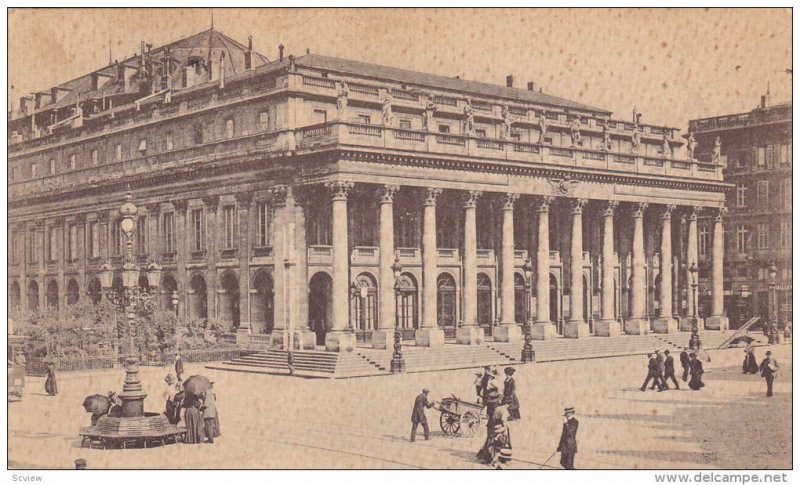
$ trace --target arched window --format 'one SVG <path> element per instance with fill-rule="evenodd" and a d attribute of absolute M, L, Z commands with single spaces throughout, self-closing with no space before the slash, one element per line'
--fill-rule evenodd
<path fill-rule="evenodd" d="M 456 319 L 456 283 L 452 276 L 446 273 L 441 273 L 437 279 L 437 322 L 440 327 L 455 327 Z"/>
<path fill-rule="evenodd" d="M 526 296 L 524 276 L 518 273 L 515 273 L 514 278 L 514 317 L 516 323 L 524 323 L 526 316 Z"/>
<path fill-rule="evenodd" d="M 253 284 L 253 288 L 256 292 L 252 295 L 251 306 L 251 324 L 256 333 L 271 333 L 274 327 L 274 287 L 272 278 L 266 270 L 260 270 L 254 279 Z"/>
<path fill-rule="evenodd" d="M 239 301 L 240 297 L 239 282 L 237 277 L 234 272 L 228 271 L 223 275 L 221 283 L 224 293 L 219 295 L 219 317 L 221 322 L 229 323 L 229 329 L 233 329 L 238 327 L 240 323 L 240 305 Z"/>
<path fill-rule="evenodd" d="M 67 285 L 67 304 L 70 305 L 75 304 L 79 299 L 79 288 L 78 284 L 74 279 L 70 279 Z"/>
<path fill-rule="evenodd" d="M 27 293 L 28 309 L 34 311 L 38 309 L 39 301 L 39 289 L 38 285 L 35 281 L 31 281 L 28 285 Z"/>
<path fill-rule="evenodd" d="M 89 281 L 87 293 L 94 304 L 98 304 L 102 299 L 102 289 L 100 281 L 98 278 L 93 278 Z"/>
<path fill-rule="evenodd" d="M 9 305 L 12 310 L 17 310 L 20 304 L 21 294 L 19 285 L 17 281 L 13 281 L 11 285 L 9 291 Z"/>
<path fill-rule="evenodd" d="M 367 273 L 362 273 L 356 279 L 354 283 L 351 287 L 351 324 L 354 329 L 361 331 L 374 330 L 377 325 L 377 286 L 375 281 L 371 275 Z"/>
<path fill-rule="evenodd" d="M 189 316 L 190 320 L 206 319 L 208 315 L 207 312 L 207 288 L 205 280 L 202 275 L 198 273 L 193 276 L 191 280 L 191 292 L 189 298 Z"/>
<path fill-rule="evenodd" d="M 398 280 L 399 292 L 399 298 L 397 312 L 400 327 L 404 329 L 414 329 L 418 328 L 418 317 L 417 304 L 418 292 L 416 280 L 411 274 L 403 273 Z"/>
<path fill-rule="evenodd" d="M 493 323 L 492 300 L 492 284 L 490 279 L 485 273 L 479 273 L 477 277 L 477 319 L 480 326 L 491 328 Z"/>
<path fill-rule="evenodd" d="M 58 301 L 59 297 L 58 292 L 58 283 L 54 280 L 50 280 L 47 285 L 46 300 L 49 307 L 57 308 L 59 303 Z"/>
<path fill-rule="evenodd" d="M 167 275 L 162 276 L 161 289 L 161 308 L 167 309 L 172 312 L 174 312 L 175 308 L 173 304 L 173 296 L 177 291 L 178 286 L 175 278 L 171 275 L 167 274 Z"/>

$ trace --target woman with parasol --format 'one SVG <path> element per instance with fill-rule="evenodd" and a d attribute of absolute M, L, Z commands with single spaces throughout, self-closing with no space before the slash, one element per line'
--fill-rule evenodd
<path fill-rule="evenodd" d="M 186 379 L 183 385 L 185 394 L 184 400 L 186 433 L 184 442 L 194 444 L 203 443 L 205 439 L 205 425 L 203 411 L 205 408 L 203 401 L 203 394 L 211 388 L 211 384 L 208 378 L 200 375 L 194 375 Z"/>

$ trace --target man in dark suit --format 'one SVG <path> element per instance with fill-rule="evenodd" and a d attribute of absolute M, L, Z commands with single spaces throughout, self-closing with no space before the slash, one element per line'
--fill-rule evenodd
<path fill-rule="evenodd" d="M 675 375 L 674 362 L 673 358 L 670 354 L 669 350 L 665 350 L 664 373 L 664 382 L 665 388 L 667 383 L 667 379 L 671 379 L 675 386 L 676 391 L 680 388 Z"/>
<path fill-rule="evenodd" d="M 654 386 L 657 385 L 660 393 L 663 389 L 659 377 L 659 369 L 657 360 L 654 358 L 652 353 L 648 353 L 648 373 L 645 381 L 640 389 L 641 391 L 645 391 L 650 380 L 654 378 Z"/>
<path fill-rule="evenodd" d="M 767 390 L 766 397 L 773 397 L 773 382 L 779 368 L 777 361 L 772 356 L 772 352 L 767 350 L 765 358 L 760 365 L 761 375 L 765 378 L 767 385 Z"/>
<path fill-rule="evenodd" d="M 429 429 L 426 416 L 425 415 L 425 408 L 432 408 L 436 401 L 428 401 L 427 396 L 430 389 L 424 388 L 421 393 L 415 399 L 414 406 L 411 417 L 412 427 L 410 441 L 413 442 L 415 441 L 417 427 L 420 423 L 423 428 L 425 439 L 429 441 Z"/>
<path fill-rule="evenodd" d="M 570 470 L 574 469 L 574 457 L 577 452 L 577 446 L 576 437 L 579 424 L 578 420 L 574 416 L 576 410 L 572 407 L 564 409 L 564 415 L 565 421 L 562 427 L 562 432 L 557 451 L 561 453 L 560 463 L 564 469 Z"/>
<path fill-rule="evenodd" d="M 685 348 L 681 353 L 679 357 L 683 370 L 682 381 L 686 382 L 689 374 L 690 366 L 690 360 L 689 355 Z"/>
<path fill-rule="evenodd" d="M 650 388 L 652 391 L 658 385 L 660 384 L 659 388 L 662 390 L 667 390 L 668 387 L 664 378 L 665 370 L 665 357 L 661 354 L 660 350 L 655 350 L 655 358 L 657 365 L 657 374 L 656 378 Z"/>

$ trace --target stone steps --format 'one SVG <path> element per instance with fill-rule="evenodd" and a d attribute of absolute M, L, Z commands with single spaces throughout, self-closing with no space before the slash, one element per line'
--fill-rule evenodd
<path fill-rule="evenodd" d="M 336 353 L 311 350 L 293 351 L 292 364 L 295 376 L 307 377 L 338 378 L 379 375 L 387 372 L 377 363 L 354 352 L 350 353 Z M 218 364 L 213 364 L 206 367 L 210 368 L 245 372 L 268 373 L 288 373 L 288 352 L 284 350 L 271 349 L 255 352 Z"/>

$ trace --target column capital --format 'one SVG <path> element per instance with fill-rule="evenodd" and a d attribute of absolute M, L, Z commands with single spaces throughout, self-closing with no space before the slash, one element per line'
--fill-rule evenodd
<path fill-rule="evenodd" d="M 644 217 L 644 214 L 649 204 L 645 202 L 641 202 L 639 203 L 635 203 L 632 208 L 632 214 L 634 218 L 640 218 Z"/>
<path fill-rule="evenodd" d="M 77 214 L 75 217 L 75 223 L 78 225 L 84 225 L 86 222 L 86 214 Z"/>
<path fill-rule="evenodd" d="M 579 199 L 571 199 L 572 213 L 575 214 L 582 214 L 585 206 L 588 202 L 588 199 L 577 198 Z"/>
<path fill-rule="evenodd" d="M 551 196 L 540 196 L 542 197 L 537 197 L 536 201 L 538 202 L 537 212 L 548 212 L 551 205 L 555 200 L 555 197 Z"/>
<path fill-rule="evenodd" d="M 326 186 L 331 192 L 333 200 L 342 200 L 346 201 L 349 193 L 354 186 L 354 183 L 351 181 L 337 180 L 326 182 Z"/>
<path fill-rule="evenodd" d="M 661 218 L 663 220 L 667 220 L 671 219 L 672 214 L 676 207 L 676 205 L 670 204 L 669 204 L 662 207 Z"/>
<path fill-rule="evenodd" d="M 387 184 L 382 186 L 377 189 L 377 194 L 381 199 L 380 204 L 391 204 L 394 202 L 394 198 L 400 188 L 398 185 Z"/>
<path fill-rule="evenodd" d="M 54 225 L 57 226 L 62 226 L 65 224 L 66 220 L 67 219 L 63 216 L 59 216 L 54 219 Z"/>
<path fill-rule="evenodd" d="M 268 189 L 270 201 L 273 205 L 280 205 L 285 204 L 289 191 L 288 185 L 276 185 Z"/>
<path fill-rule="evenodd" d="M 160 203 L 152 203 L 150 204 L 146 204 L 145 207 L 148 214 L 149 215 L 154 216 L 158 216 L 160 212 L 161 208 L 161 207 Z"/>
<path fill-rule="evenodd" d="M 501 195 L 502 210 L 506 211 L 510 211 L 514 209 L 514 205 L 521 195 L 518 193 L 505 193 Z"/>
<path fill-rule="evenodd" d="M 701 212 L 702 208 L 703 207 L 696 206 L 692 206 L 689 208 L 688 219 L 690 221 L 697 221 L 699 213 Z"/>
<path fill-rule="evenodd" d="M 202 200 L 206 208 L 212 211 L 216 211 L 219 205 L 219 201 L 220 197 L 215 195 L 216 196 L 211 196 L 203 197 Z"/>
<path fill-rule="evenodd" d="M 249 191 L 239 192 L 234 195 L 236 201 L 240 209 L 245 208 L 249 208 L 250 205 L 253 199 L 253 192 Z"/>
<path fill-rule="evenodd" d="M 607 202 L 604 209 L 604 216 L 607 217 L 613 217 L 616 210 L 620 202 L 612 200 L 611 201 L 607 201 Z"/>
<path fill-rule="evenodd" d="M 424 206 L 435 206 L 439 195 L 442 193 L 442 189 L 436 188 L 427 188 L 425 195 Z"/>
<path fill-rule="evenodd" d="M 464 208 L 475 209 L 477 206 L 478 199 L 482 196 L 483 192 L 481 191 L 472 190 L 464 193 Z"/>
<path fill-rule="evenodd" d="M 714 209 L 715 214 L 714 219 L 716 223 L 721 223 L 723 220 L 724 215 L 727 214 L 727 208 L 725 207 L 720 207 L 722 208 Z"/>
<path fill-rule="evenodd" d="M 173 205 L 176 211 L 182 214 L 185 214 L 187 210 L 188 206 L 188 200 L 184 199 L 185 200 L 176 200 L 172 202 Z"/>

